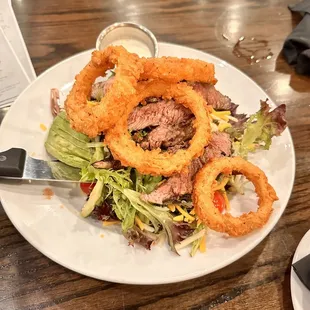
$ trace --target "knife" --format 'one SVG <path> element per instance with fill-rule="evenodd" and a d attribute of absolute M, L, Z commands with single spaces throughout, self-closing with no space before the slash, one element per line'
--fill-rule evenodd
<path fill-rule="evenodd" d="M 27 155 L 26 150 L 19 148 L 12 148 L 4 152 L 0 152 L 0 179 L 30 180 L 37 181 L 45 181 L 68 182 L 78 182 L 80 181 L 67 180 L 63 180 L 55 179 L 49 166 L 47 161 L 35 159 Z"/>
<path fill-rule="evenodd" d="M 295 272 L 301 281 L 309 291 L 310 289 L 310 254 L 308 255 L 296 262 L 292 265 Z"/>

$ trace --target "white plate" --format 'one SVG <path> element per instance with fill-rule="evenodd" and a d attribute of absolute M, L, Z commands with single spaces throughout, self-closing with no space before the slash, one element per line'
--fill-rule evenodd
<path fill-rule="evenodd" d="M 291 270 L 291 293 L 293 304 L 295 310 L 308 310 L 310 307 L 310 292 L 299 279 L 292 267 Z M 310 253 L 310 229 L 302 239 L 299 244 L 294 255 L 293 262 L 294 263 L 298 261 Z"/>
<path fill-rule="evenodd" d="M 79 211 L 85 200 L 77 185 L 28 184 L 16 185 L 0 182 L 0 195 L 5 211 L 17 229 L 34 247 L 54 261 L 68 268 L 85 275 L 109 281 L 136 284 L 153 284 L 168 283 L 191 279 L 210 273 L 230 264 L 246 254 L 265 238 L 276 224 L 283 212 L 289 199 L 293 184 L 295 169 L 295 158 L 292 140 L 288 128 L 280 138 L 275 139 L 270 151 L 262 151 L 250 159 L 262 168 L 275 188 L 280 200 L 274 204 L 274 211 L 269 221 L 262 229 L 242 238 L 228 238 L 218 233 L 210 232 L 208 236 L 207 253 L 198 254 L 192 259 L 188 254 L 188 249 L 183 250 L 182 255 L 178 257 L 165 247 L 154 247 L 151 252 L 138 247 L 133 248 L 128 246 L 126 241 L 116 228 L 104 229 L 97 223 L 79 217 Z M 36 79 L 19 97 L 10 110 L 1 127 L 0 134 L 0 149 L 4 150 L 13 146 L 22 147 L 35 157 L 43 159 L 48 159 L 43 144 L 48 132 L 40 130 L 40 122 L 48 127 L 53 122 L 49 107 L 49 88 L 56 87 L 68 92 L 74 77 L 90 59 L 90 51 L 86 51 L 62 62 L 48 70 Z M 259 109 L 259 100 L 268 98 L 267 94 L 253 81 L 239 70 L 224 61 L 203 52 L 186 47 L 160 42 L 160 55 L 195 58 L 215 63 L 218 81 L 217 88 L 225 94 L 231 97 L 234 102 L 240 104 L 239 112 L 254 113 Z M 245 199 L 242 204 L 239 198 L 233 202 L 238 212 L 244 211 L 247 205 L 254 207 L 256 199 Z M 50 201 L 41 194 L 46 186 L 52 187 L 55 194 Z M 99 236 L 103 233 L 104 237 Z"/>

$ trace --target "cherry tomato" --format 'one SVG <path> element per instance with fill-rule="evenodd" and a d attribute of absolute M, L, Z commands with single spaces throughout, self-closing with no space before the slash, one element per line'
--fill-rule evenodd
<path fill-rule="evenodd" d="M 80 183 L 80 187 L 83 192 L 87 195 L 90 195 L 91 192 L 96 184 L 97 183 Z"/>
<path fill-rule="evenodd" d="M 215 207 L 221 212 L 223 212 L 226 206 L 225 200 L 223 196 L 219 191 L 215 191 L 213 201 Z"/>

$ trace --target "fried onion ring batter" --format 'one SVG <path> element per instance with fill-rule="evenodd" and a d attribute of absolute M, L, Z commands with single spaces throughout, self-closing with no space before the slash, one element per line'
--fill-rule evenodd
<path fill-rule="evenodd" d="M 105 141 L 113 155 L 114 159 L 120 160 L 122 165 L 136 168 L 141 174 L 147 174 L 169 176 L 176 172 L 179 172 L 190 163 L 192 159 L 201 155 L 205 147 L 209 142 L 211 134 L 210 122 L 207 105 L 201 96 L 197 93 L 189 86 L 184 83 L 176 84 L 170 84 L 166 82 L 158 81 L 149 81 L 145 82 L 140 82 L 137 87 L 137 92 L 135 97 L 133 97 L 129 107 L 114 129 L 107 132 Z M 195 133 L 187 150 L 180 149 L 174 154 L 164 152 L 160 149 L 150 151 L 144 150 L 133 141 L 128 130 L 128 118 L 130 113 L 143 99 L 148 97 L 161 97 L 165 99 L 173 99 L 179 104 L 181 104 L 191 110 L 195 117 L 194 123 Z"/>
<path fill-rule="evenodd" d="M 94 137 L 110 128 L 112 128 L 122 114 L 127 105 L 136 91 L 135 87 L 142 71 L 143 67 L 137 55 L 127 52 L 123 47 L 119 46 L 115 47 L 111 46 L 102 51 L 93 51 L 91 60 L 77 76 L 73 87 L 65 102 L 65 109 L 72 128 L 89 136 Z M 99 103 L 90 103 L 86 100 L 90 95 L 92 85 L 97 77 L 104 75 L 107 70 L 114 68 L 117 64 L 115 71 L 115 79 L 112 85 Z"/>
<path fill-rule="evenodd" d="M 199 82 L 212 84 L 216 84 L 217 80 L 215 77 L 215 72 L 214 65 L 201 60 L 196 59 L 192 59 L 171 57 L 162 57 L 160 58 L 142 58 L 141 60 L 144 68 L 140 78 L 142 80 L 146 80 L 150 79 L 159 80 L 165 81 L 171 83 L 176 83 L 185 80 L 191 82 Z"/>
<path fill-rule="evenodd" d="M 225 157 L 216 159 L 208 163 L 197 173 L 194 184 L 193 199 L 196 213 L 205 224 L 212 229 L 219 232 L 223 232 L 235 237 L 245 235 L 265 225 L 269 218 L 272 212 L 272 205 L 274 201 L 278 199 L 274 189 L 268 182 L 267 178 L 263 171 L 256 166 L 240 157 L 236 157 L 230 158 Z M 254 184 L 256 193 L 259 197 L 258 204 L 258 211 L 243 214 L 239 217 L 233 217 L 230 213 L 221 214 L 218 209 L 214 206 L 213 201 L 214 192 L 212 187 L 219 173 L 230 174 L 234 171 L 239 172 L 248 178 Z"/>

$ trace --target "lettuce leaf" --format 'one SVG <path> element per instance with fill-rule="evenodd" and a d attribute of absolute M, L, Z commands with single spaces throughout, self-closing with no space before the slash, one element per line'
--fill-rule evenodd
<path fill-rule="evenodd" d="M 182 223 L 174 222 L 172 216 L 169 212 L 162 208 L 156 207 L 152 204 L 144 201 L 139 198 L 141 194 L 133 190 L 125 189 L 124 192 L 125 196 L 129 199 L 132 205 L 141 213 L 148 218 L 153 225 L 155 229 L 155 233 L 159 233 L 161 229 L 163 229 L 167 237 L 170 247 L 173 252 L 178 253 L 175 247 L 176 243 L 177 243 L 187 238 L 193 231 L 193 229 L 189 223 Z"/>
<path fill-rule="evenodd" d="M 124 194 L 124 189 L 129 188 L 133 188 L 133 184 L 130 178 L 130 169 L 121 169 L 116 171 L 108 169 L 97 169 L 92 166 L 82 169 L 82 174 L 81 181 L 95 181 L 103 183 L 106 189 L 104 192 L 105 196 L 101 198 L 103 200 L 107 199 L 109 196 L 112 200 L 112 208 L 118 218 L 122 223 L 122 229 L 125 233 L 129 229 L 133 227 L 136 210 Z"/>
<path fill-rule="evenodd" d="M 124 196 L 122 192 L 114 188 L 113 192 L 113 196 L 114 204 L 112 204 L 113 211 L 115 212 L 117 216 L 121 221 L 122 226 L 122 230 L 125 232 L 132 228 L 134 225 L 136 210 L 131 204 L 129 200 L 128 200 L 126 196 Z"/>
<path fill-rule="evenodd" d="M 244 133 L 240 141 L 233 142 L 234 155 L 238 155 L 242 157 L 246 158 L 249 152 L 253 152 L 259 149 L 263 149 L 268 150 L 270 147 L 272 141 L 272 137 L 278 136 L 283 132 L 287 125 L 286 118 L 285 120 L 286 105 L 283 104 L 279 106 L 272 111 L 270 111 L 270 107 L 266 101 L 261 101 L 261 109 L 256 113 L 250 116 L 250 117 L 245 124 L 245 128 Z"/>
<path fill-rule="evenodd" d="M 155 189 L 162 180 L 162 177 L 160 176 L 143 175 L 141 174 L 136 170 L 135 171 L 136 179 L 135 183 L 135 187 L 136 191 L 143 193 L 149 194 L 150 193 Z"/>
<path fill-rule="evenodd" d="M 153 243 L 157 241 L 160 237 L 160 235 L 156 234 L 146 231 L 142 231 L 136 226 L 134 226 L 134 227 L 130 229 L 125 233 L 124 234 L 125 238 L 128 240 L 130 245 L 138 244 L 147 249 L 150 250 Z"/>

